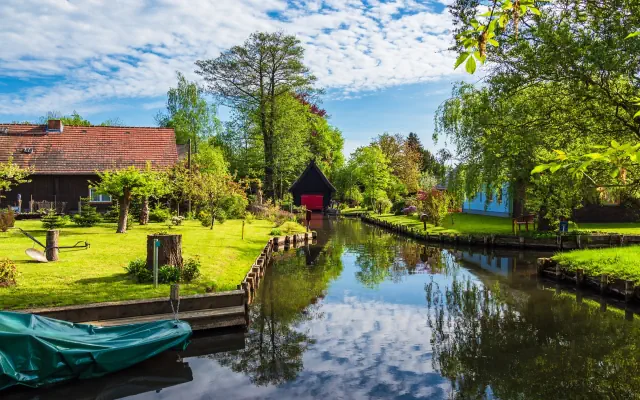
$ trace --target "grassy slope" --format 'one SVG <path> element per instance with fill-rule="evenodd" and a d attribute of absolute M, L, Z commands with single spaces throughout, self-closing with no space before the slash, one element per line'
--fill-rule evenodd
<path fill-rule="evenodd" d="M 593 249 L 577 250 L 564 253 L 560 253 L 552 258 L 570 270 L 574 270 L 578 268 L 584 268 L 585 274 L 596 276 L 603 274 L 607 274 L 615 278 L 625 279 L 640 282 L 640 246 L 631 246 L 627 247 L 621 247 L 601 249 Z"/>
<path fill-rule="evenodd" d="M 72 245 L 81 240 L 87 240 L 91 245 L 90 250 L 61 250 L 59 262 L 45 264 L 33 262 L 23 252 L 31 246 L 31 241 L 16 230 L 0 234 L 0 258 L 15 259 L 20 276 L 16 288 L 0 288 L 0 309 L 76 304 L 169 296 L 169 285 L 160 285 L 157 290 L 148 284 L 138 284 L 128 279 L 123 268 L 129 261 L 138 257 L 146 257 L 146 235 L 168 230 L 165 224 L 136 225 L 126 234 L 115 234 L 115 224 L 102 224 L 92 228 L 81 228 L 71 225 L 61 229 L 60 246 Z M 265 245 L 272 227 L 272 223 L 258 220 L 245 226 L 245 241 L 241 240 L 241 220 L 231 220 L 210 230 L 193 221 L 185 221 L 184 226 L 173 228 L 170 232 L 183 234 L 183 254 L 184 258 L 200 256 L 202 276 L 195 282 L 181 287 L 181 294 L 202 293 L 207 286 L 215 285 L 217 291 L 235 289 Z M 16 225 L 32 233 L 40 242 L 45 242 L 45 233 L 39 221 L 18 221 Z"/>

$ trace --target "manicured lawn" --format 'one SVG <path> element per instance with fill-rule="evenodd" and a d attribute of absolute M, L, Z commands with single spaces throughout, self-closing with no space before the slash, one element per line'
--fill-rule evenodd
<path fill-rule="evenodd" d="M 431 233 L 483 234 L 512 234 L 512 219 L 508 218 L 460 213 L 454 213 L 452 221 L 451 214 L 447 216 L 441 227 L 436 227 L 427 223 L 427 230 Z M 581 223 L 576 226 L 582 231 L 588 231 L 606 233 L 635 234 L 640 234 L 640 223 Z M 419 220 L 418 215 L 407 216 L 403 215 L 397 216 L 390 214 L 376 215 L 378 214 L 370 214 L 374 217 L 389 221 L 394 223 L 406 225 L 418 229 L 422 229 L 423 225 Z M 526 235 L 525 227 L 522 225 L 520 233 Z M 570 223 L 570 231 L 574 229 L 576 225 Z M 532 225 L 529 232 L 533 233 Z"/>
<path fill-rule="evenodd" d="M 166 224 L 151 224 L 147 226 L 135 225 L 127 234 L 115 234 L 115 224 L 103 224 L 90 228 L 79 228 L 72 224 L 61 229 L 60 246 L 72 245 L 84 239 L 92 245 L 88 250 L 61 250 L 59 263 L 39 263 L 31 261 L 24 252 L 33 243 L 16 229 L 0 234 L 0 258 L 8 258 L 15 261 L 20 274 L 17 287 L 0 289 L 0 309 L 6 309 L 76 304 L 169 296 L 169 285 L 160 285 L 158 289 L 149 284 L 138 284 L 128 278 L 123 267 L 137 257 L 146 257 L 146 235 L 168 230 Z M 201 271 L 202 275 L 196 282 L 181 285 L 181 294 L 203 293 L 206 287 L 214 285 L 217 291 L 235 289 L 265 245 L 274 226 L 270 221 L 257 220 L 245 226 L 245 241 L 241 240 L 242 220 L 230 220 L 221 225 L 216 224 L 213 230 L 203 227 L 196 221 L 185 221 L 183 226 L 172 228 L 170 232 L 182 234 L 183 258 L 199 256 L 202 264 Z M 18 221 L 16 225 L 29 232 L 44 243 L 46 233 L 39 221 Z"/>
<path fill-rule="evenodd" d="M 601 249 L 593 249 L 577 250 L 564 253 L 560 253 L 553 257 L 559 264 L 568 269 L 573 271 L 583 267 L 585 274 L 595 276 L 606 274 L 614 278 L 632 280 L 636 282 L 640 282 L 640 246 L 630 246 L 628 247 L 621 247 Z"/>
<path fill-rule="evenodd" d="M 340 214 L 344 215 L 357 214 L 362 213 L 367 211 L 367 209 L 365 208 L 361 208 L 355 207 L 357 208 L 347 208 L 340 211 Z"/>
<path fill-rule="evenodd" d="M 512 220 L 508 218 L 459 213 L 455 213 L 452 218 L 451 214 L 446 217 L 442 227 L 436 227 L 431 224 L 427 224 L 427 231 L 432 233 L 480 234 L 482 233 L 503 234 L 512 234 Z M 379 215 L 373 214 L 374 217 L 389 221 L 398 224 L 403 224 L 418 229 L 423 229 L 423 224 L 417 215 L 409 216 L 402 215 L 398 216 L 387 214 Z"/>
<path fill-rule="evenodd" d="M 608 233 L 618 233 L 622 234 L 635 235 L 640 234 L 640 223 L 581 223 L 577 226 L 582 230 L 587 230 Z"/>

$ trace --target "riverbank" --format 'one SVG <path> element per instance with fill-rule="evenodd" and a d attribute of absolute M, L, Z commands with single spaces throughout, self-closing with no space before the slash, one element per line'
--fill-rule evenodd
<path fill-rule="evenodd" d="M 369 215 L 361 216 L 362 221 L 421 240 L 438 243 L 446 243 L 476 245 L 495 247 L 509 247 L 548 250 L 569 250 L 589 248 L 600 248 L 627 245 L 640 244 L 640 235 L 605 234 L 574 232 L 567 234 L 562 234 L 554 232 L 538 232 L 532 231 L 527 234 L 523 232 L 505 234 L 485 233 L 472 233 L 449 230 L 425 231 L 422 224 L 409 224 L 404 220 L 398 219 L 392 220 L 390 216 L 386 218 Z M 479 226 L 476 222 L 467 226 Z"/>
<path fill-rule="evenodd" d="M 552 259 L 565 270 L 574 272 L 581 268 L 585 274 L 592 276 L 599 276 L 605 274 L 614 279 L 631 280 L 637 284 L 640 283 L 640 246 L 629 246 L 604 249 L 589 249 L 572 251 L 555 255 Z"/>
<path fill-rule="evenodd" d="M 15 262 L 19 274 L 17 287 L 0 288 L 0 303 L 3 309 L 13 309 L 57 306 L 165 297 L 169 292 L 169 284 L 161 284 L 157 289 L 151 284 L 137 284 L 125 272 L 124 267 L 132 260 L 146 257 L 146 235 L 169 230 L 165 224 L 152 223 L 145 226 L 136 225 L 125 234 L 116 234 L 114 224 L 102 224 L 89 228 L 82 228 L 70 225 L 61 229 L 60 246 L 72 245 L 78 241 L 88 241 L 92 246 L 86 250 L 61 250 L 59 262 L 45 264 L 34 262 L 24 254 L 25 249 L 32 247 L 32 242 L 16 229 L 0 234 L 0 258 L 7 258 Z M 203 227 L 196 221 L 185 221 L 182 226 L 170 228 L 172 233 L 182 234 L 183 254 L 184 259 L 199 257 L 201 277 L 189 284 L 181 284 L 181 295 L 204 293 L 208 290 L 223 291 L 236 289 L 269 239 L 274 226 L 270 221 L 256 220 L 250 224 L 245 224 L 244 241 L 242 237 L 242 220 L 230 220 L 222 224 L 216 224 L 213 230 Z M 17 221 L 16 226 L 28 231 L 43 242 L 46 232 L 39 221 Z"/>

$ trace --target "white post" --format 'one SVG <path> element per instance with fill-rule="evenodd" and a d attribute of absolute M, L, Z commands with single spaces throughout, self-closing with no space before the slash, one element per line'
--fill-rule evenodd
<path fill-rule="evenodd" d="M 154 239 L 153 260 L 153 270 L 154 288 L 158 288 L 158 250 L 160 246 L 160 243 L 158 239 Z"/>

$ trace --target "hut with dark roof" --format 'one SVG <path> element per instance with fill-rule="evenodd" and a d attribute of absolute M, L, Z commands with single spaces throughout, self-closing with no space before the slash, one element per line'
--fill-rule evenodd
<path fill-rule="evenodd" d="M 307 167 L 296 181 L 292 185 L 289 190 L 292 193 L 295 206 L 305 206 L 308 210 L 317 211 L 322 211 L 329 207 L 333 194 L 337 191 L 319 168 L 313 159 L 311 161 Z"/>

